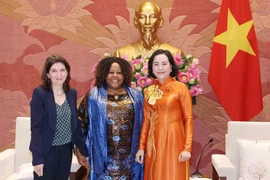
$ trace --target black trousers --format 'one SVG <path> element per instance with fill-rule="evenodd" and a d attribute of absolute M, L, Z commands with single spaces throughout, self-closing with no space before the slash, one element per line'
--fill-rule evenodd
<path fill-rule="evenodd" d="M 72 143 L 68 143 L 68 144 L 57 146 L 52 146 L 50 149 L 49 153 L 44 157 L 44 162 L 43 175 L 44 176 L 40 177 L 34 172 L 34 180 L 68 180 L 68 179 L 70 172 L 72 157 Z"/>

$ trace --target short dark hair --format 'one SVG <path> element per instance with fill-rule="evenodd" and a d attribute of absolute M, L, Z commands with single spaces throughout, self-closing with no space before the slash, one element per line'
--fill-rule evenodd
<path fill-rule="evenodd" d="M 115 63 L 119 64 L 122 73 L 124 78 L 123 85 L 127 87 L 129 87 L 131 86 L 132 76 L 132 68 L 129 62 L 126 60 L 122 58 L 110 56 L 111 57 L 106 57 L 99 61 L 95 73 L 95 86 L 99 87 L 103 86 L 107 87 L 106 79 L 108 75 L 112 64 Z"/>
<path fill-rule="evenodd" d="M 70 89 L 70 85 L 69 83 L 71 79 L 70 72 L 71 69 L 69 64 L 65 58 L 59 55 L 55 54 L 48 56 L 44 65 L 41 77 L 41 82 L 40 86 L 43 87 L 48 90 L 52 87 L 51 81 L 48 77 L 47 75 L 49 72 L 53 64 L 58 63 L 62 63 L 65 67 L 68 73 L 65 81 L 63 85 L 63 88 L 64 92 L 68 91 Z"/>
<path fill-rule="evenodd" d="M 153 65 L 154 58 L 158 55 L 163 54 L 167 56 L 170 64 L 172 68 L 172 70 L 170 74 L 171 77 L 175 77 L 178 73 L 178 70 L 176 65 L 174 61 L 174 57 L 172 55 L 170 51 L 161 49 L 159 49 L 155 51 L 151 56 L 148 62 L 148 73 L 150 77 L 155 78 L 157 77 L 154 75 L 152 67 Z"/>

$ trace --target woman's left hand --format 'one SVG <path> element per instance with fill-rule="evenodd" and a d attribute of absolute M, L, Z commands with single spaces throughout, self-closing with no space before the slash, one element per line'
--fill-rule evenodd
<path fill-rule="evenodd" d="M 179 156 L 179 162 L 183 162 L 189 160 L 191 157 L 191 153 L 187 151 L 182 151 Z"/>
<path fill-rule="evenodd" d="M 43 176 L 43 170 L 44 164 L 38 164 L 40 165 L 35 165 L 34 167 L 34 171 L 39 177 Z"/>
<path fill-rule="evenodd" d="M 89 161 L 89 157 L 86 157 L 82 155 L 77 147 L 75 147 L 75 152 L 77 159 L 79 163 L 80 164 L 84 167 L 88 169 L 90 168 Z"/>

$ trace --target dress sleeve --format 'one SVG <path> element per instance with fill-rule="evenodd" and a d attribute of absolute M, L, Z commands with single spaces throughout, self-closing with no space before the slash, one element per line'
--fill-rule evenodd
<path fill-rule="evenodd" d="M 144 100 L 144 111 L 142 127 L 140 138 L 139 150 L 146 150 L 147 141 L 150 125 L 150 113 L 149 104 L 146 97 L 147 91 L 145 91 Z"/>
<path fill-rule="evenodd" d="M 80 123 L 82 129 L 85 136 L 87 136 L 89 123 L 88 106 L 88 98 L 90 91 L 88 91 L 85 95 L 78 108 L 78 119 Z"/>
<path fill-rule="evenodd" d="M 184 147 L 183 151 L 187 151 L 191 152 L 192 150 L 193 131 L 193 123 L 192 106 L 192 101 L 190 93 L 187 87 L 185 86 L 184 87 L 181 91 L 180 102 L 181 102 L 184 119 L 184 123 L 185 139 Z"/>

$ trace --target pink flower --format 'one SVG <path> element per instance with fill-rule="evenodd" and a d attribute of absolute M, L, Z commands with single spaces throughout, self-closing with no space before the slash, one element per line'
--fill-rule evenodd
<path fill-rule="evenodd" d="M 133 65 L 136 70 L 140 70 L 142 66 L 141 63 L 141 59 L 135 59 L 131 61 L 132 67 Z"/>
<path fill-rule="evenodd" d="M 180 66 L 185 63 L 184 62 L 182 59 L 181 54 L 176 54 L 176 57 L 175 55 L 174 61 L 177 66 Z"/>
<path fill-rule="evenodd" d="M 137 79 L 137 84 L 141 87 L 143 88 L 147 86 L 147 79 L 149 78 L 143 77 L 139 78 L 141 79 Z"/>
<path fill-rule="evenodd" d="M 139 73 L 136 73 L 135 76 L 136 79 L 141 79 L 142 77 L 143 76 Z"/>
<path fill-rule="evenodd" d="M 136 88 L 136 86 L 137 86 L 135 82 L 131 82 L 131 87 Z"/>
<path fill-rule="evenodd" d="M 189 82 L 190 78 L 190 74 L 189 73 L 179 72 L 177 76 L 178 80 L 181 82 L 185 83 Z"/>
<path fill-rule="evenodd" d="M 145 63 L 142 68 L 141 71 L 144 75 L 148 75 L 148 63 Z"/>
<path fill-rule="evenodd" d="M 135 59 L 131 61 L 132 66 L 133 65 L 137 65 L 141 64 L 141 59 Z"/>
<path fill-rule="evenodd" d="M 195 64 L 191 64 L 190 66 L 185 69 L 187 69 L 189 74 L 191 74 L 191 77 L 196 79 L 199 80 L 200 80 L 200 77 L 201 71 Z"/>
<path fill-rule="evenodd" d="M 200 85 L 201 84 L 197 84 L 193 86 L 191 86 L 190 90 L 189 90 L 192 96 L 198 96 L 198 95 L 203 93 L 203 91 Z"/>

